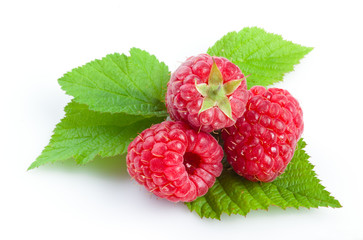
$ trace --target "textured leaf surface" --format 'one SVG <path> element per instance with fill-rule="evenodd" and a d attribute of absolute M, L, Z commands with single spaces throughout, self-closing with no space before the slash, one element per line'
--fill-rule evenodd
<path fill-rule="evenodd" d="M 164 102 L 166 85 L 169 80 L 169 74 L 168 67 L 163 63 L 158 61 L 155 56 L 136 48 L 131 48 L 129 57 L 123 54 L 121 55 L 117 53 L 108 55 L 100 60 L 94 60 L 81 67 L 72 70 L 59 79 L 59 83 L 67 94 L 74 96 L 74 100 L 79 103 L 87 104 L 91 110 L 115 113 L 121 112 L 129 114 L 140 115 L 146 115 L 167 116 L 166 109 Z"/>
<path fill-rule="evenodd" d="M 225 57 L 240 67 L 240 68 L 245 75 L 250 75 L 247 79 L 248 89 L 255 85 L 267 86 L 279 81 L 281 81 L 285 73 L 293 71 L 293 66 L 298 63 L 304 56 L 312 50 L 312 48 L 299 45 L 285 40 L 279 35 L 265 32 L 264 30 L 256 27 L 245 28 L 238 32 L 231 32 L 227 34 L 218 41 L 207 51 L 209 55 Z"/>
<path fill-rule="evenodd" d="M 238 175 L 230 168 L 225 166 L 223 173 L 216 181 L 213 187 L 209 190 L 207 194 L 186 205 L 193 211 L 195 211 L 202 217 L 220 219 L 221 213 L 245 215 L 252 210 L 261 209 L 267 209 L 272 205 L 278 206 L 284 209 L 291 207 L 297 208 L 301 207 L 312 208 L 316 208 L 320 206 L 329 207 L 341 207 L 340 203 L 325 190 L 313 170 L 313 165 L 308 162 L 309 157 L 304 150 L 306 143 L 301 139 L 299 142 L 293 158 L 284 173 L 274 181 L 270 183 L 258 183 L 249 181 Z"/>
<path fill-rule="evenodd" d="M 48 146 L 47 145 L 41 154 L 29 168 L 31 169 L 47 163 L 52 163 L 56 161 L 63 161 L 73 157 L 79 164 L 84 164 L 92 160 L 98 155 L 105 157 L 113 156 L 125 153 L 128 145 L 136 135 L 153 124 L 164 120 L 160 117 L 149 117 L 129 115 L 122 113 L 102 113 L 89 110 L 87 105 L 71 102 L 65 108 L 66 115 L 56 127 L 53 135 Z"/>

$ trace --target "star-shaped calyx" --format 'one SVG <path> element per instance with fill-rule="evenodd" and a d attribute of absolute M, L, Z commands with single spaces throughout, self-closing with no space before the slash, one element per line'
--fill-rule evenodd
<path fill-rule="evenodd" d="M 245 78 L 233 80 L 229 81 L 224 84 L 222 83 L 224 82 L 223 77 L 221 73 L 213 59 L 213 63 L 208 80 L 208 83 L 197 84 L 197 80 L 195 83 L 196 88 L 200 94 L 204 97 L 201 109 L 200 108 L 199 114 L 207 110 L 216 106 L 227 116 L 231 119 L 234 120 L 232 116 L 232 112 L 231 105 L 229 99 L 226 95 L 231 95 L 241 84 L 241 83 Z"/>

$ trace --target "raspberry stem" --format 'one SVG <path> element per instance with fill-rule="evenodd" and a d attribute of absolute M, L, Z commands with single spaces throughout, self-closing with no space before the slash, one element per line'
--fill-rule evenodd
<path fill-rule="evenodd" d="M 232 113 L 231 104 L 227 95 L 231 94 L 240 86 L 243 79 L 232 80 L 225 83 L 222 75 L 220 71 L 213 58 L 213 63 L 210 74 L 208 80 L 208 84 L 204 83 L 198 84 L 196 80 L 195 83 L 196 88 L 200 94 L 204 97 L 201 109 L 200 108 L 199 114 L 209 109 L 214 107 L 218 107 L 226 116 L 233 120 Z"/>

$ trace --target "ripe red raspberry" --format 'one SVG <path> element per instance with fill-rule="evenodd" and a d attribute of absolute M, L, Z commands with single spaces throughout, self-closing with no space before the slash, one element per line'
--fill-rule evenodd
<path fill-rule="evenodd" d="M 283 172 L 293 156 L 297 142 L 303 131 L 303 114 L 298 102 L 288 91 L 282 89 L 274 88 L 267 89 L 260 86 L 256 86 L 250 89 L 251 97 L 247 104 L 247 109 L 242 118 L 238 119 L 235 126 L 225 129 L 222 134 L 224 141 L 224 148 L 226 152 L 228 161 L 236 172 L 240 175 L 251 181 L 257 181 L 268 182 L 272 181 Z"/>
<path fill-rule="evenodd" d="M 139 183 L 145 186 L 148 191 L 152 192 L 157 196 L 175 202 L 181 201 L 186 202 L 195 200 L 196 198 L 205 194 L 214 183 L 216 178 L 220 175 L 223 169 L 221 161 L 223 157 L 223 149 L 218 143 L 210 134 L 202 132 L 197 132 L 184 123 L 180 122 L 165 121 L 150 128 L 145 130 L 131 142 L 128 148 L 127 161 L 127 166 L 129 174 Z"/>
<path fill-rule="evenodd" d="M 234 124 L 237 119 L 241 117 L 244 112 L 248 98 L 248 94 L 245 77 L 238 67 L 225 58 L 221 57 L 212 57 L 207 54 L 200 54 L 200 55 L 188 58 L 172 75 L 168 85 L 166 99 L 166 103 L 171 119 L 185 121 L 195 129 L 209 132 L 231 126 Z"/>

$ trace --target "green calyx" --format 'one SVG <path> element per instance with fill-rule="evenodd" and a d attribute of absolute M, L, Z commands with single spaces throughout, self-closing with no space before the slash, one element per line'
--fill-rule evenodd
<path fill-rule="evenodd" d="M 213 63 L 210 74 L 208 80 L 208 84 L 204 83 L 198 84 L 195 81 L 196 88 L 200 94 L 204 97 L 201 109 L 200 108 L 199 114 L 207 110 L 216 106 L 228 117 L 233 120 L 232 115 L 232 111 L 230 102 L 227 96 L 233 93 L 240 85 L 243 79 L 232 80 L 224 84 L 223 77 L 221 73 L 213 59 Z"/>

